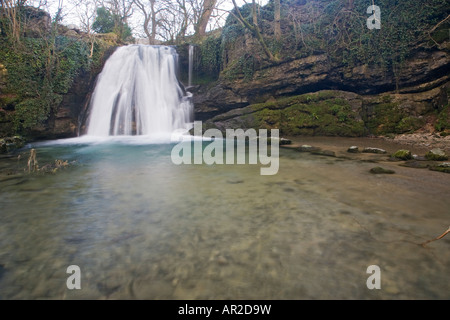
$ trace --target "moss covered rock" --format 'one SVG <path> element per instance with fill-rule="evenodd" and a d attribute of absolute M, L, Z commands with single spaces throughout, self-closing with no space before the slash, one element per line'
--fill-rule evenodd
<path fill-rule="evenodd" d="M 0 154 L 10 152 L 20 148 L 24 147 L 25 143 L 24 139 L 22 137 L 18 136 L 13 136 L 15 137 L 8 137 L 0 139 Z"/>
<path fill-rule="evenodd" d="M 402 160 L 409 160 L 413 159 L 412 153 L 408 150 L 405 150 L 401 149 L 403 150 L 399 150 L 392 155 L 392 157 Z"/>
<path fill-rule="evenodd" d="M 430 167 L 430 170 L 435 171 L 447 173 L 450 173 L 450 163 L 442 163 L 442 164 L 435 166 Z"/>
<path fill-rule="evenodd" d="M 431 161 L 444 161 L 448 160 L 448 157 L 442 149 L 437 148 L 431 150 L 425 155 L 426 159 L 430 160 Z"/>

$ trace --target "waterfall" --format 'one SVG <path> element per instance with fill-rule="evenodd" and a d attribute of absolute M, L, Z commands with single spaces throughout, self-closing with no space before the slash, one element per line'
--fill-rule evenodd
<path fill-rule="evenodd" d="M 192 86 L 193 68 L 194 49 L 194 47 L 193 45 L 189 45 L 189 71 L 188 86 L 190 87 Z"/>
<path fill-rule="evenodd" d="M 118 48 L 115 52 L 107 61 L 98 79 L 90 104 L 90 114 L 88 122 L 87 136 L 147 135 L 158 133 L 171 133 L 179 129 L 189 129 L 193 120 L 193 108 L 190 98 L 190 94 L 185 92 L 177 78 L 178 56 L 174 48 L 166 46 L 131 45 Z"/>

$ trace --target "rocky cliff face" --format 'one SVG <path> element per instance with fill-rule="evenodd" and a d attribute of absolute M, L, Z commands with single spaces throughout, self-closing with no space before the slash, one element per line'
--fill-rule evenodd
<path fill-rule="evenodd" d="M 336 47 L 329 50 L 322 43 L 308 53 L 297 47 L 278 62 L 265 63 L 261 57 L 261 46 L 247 33 L 240 35 L 229 44 L 224 44 L 222 71 L 218 81 L 193 88 L 196 120 L 208 121 L 207 127 L 216 126 L 223 130 L 228 126 L 274 127 L 270 123 L 282 124 L 276 118 L 279 112 L 289 114 L 283 121 L 285 134 L 311 134 L 354 135 L 399 133 L 412 132 L 420 129 L 432 131 L 437 128 L 441 131 L 450 129 L 450 120 L 448 116 L 450 69 L 450 37 L 448 33 L 448 17 L 439 23 L 424 21 L 420 22 L 430 31 L 420 33 L 420 37 L 412 38 L 409 29 L 397 32 L 411 38 L 403 40 L 394 33 L 388 35 L 393 38 L 383 44 L 386 48 L 378 51 L 383 53 L 387 66 L 376 59 L 367 58 L 371 49 L 355 46 L 348 51 L 338 39 Z M 310 40 L 318 41 L 327 36 L 332 37 L 344 27 L 349 27 L 346 14 L 352 10 L 353 0 L 346 6 L 334 1 L 338 7 L 330 12 L 325 1 L 304 1 L 291 5 L 293 9 L 289 11 L 289 19 L 301 21 L 306 27 L 321 19 L 326 26 L 315 25 L 326 36 L 316 37 L 310 34 Z M 351 110 L 346 121 L 339 121 L 336 111 L 340 106 Z M 314 119 L 312 124 L 304 115 L 321 113 L 323 118 L 334 117 L 324 122 Z M 366 30 L 344 35 L 352 39 L 371 35 Z M 321 126 L 330 124 L 335 121 L 342 130 L 322 130 Z M 352 50 L 360 54 L 361 58 L 345 57 Z M 251 72 L 245 69 L 246 65 L 242 61 L 253 63 Z M 270 22 L 264 27 L 270 40 Z M 309 101 L 303 101 L 304 97 L 314 93 Z M 352 124 L 342 125 L 349 119 L 355 119 Z M 314 102 L 316 96 L 324 96 L 328 97 Z M 288 21 L 284 21 L 287 35 L 289 31 Z M 391 59 L 387 52 L 397 55 Z M 290 99 L 297 100 L 294 107 Z M 396 15 L 401 15 L 395 5 Z M 385 23 L 384 28 L 394 27 Z M 343 110 L 339 115 L 344 120 Z M 372 62 L 363 64 L 364 59 Z M 340 99 L 347 102 L 345 107 Z M 303 46 L 311 46 L 311 41 Z M 349 126 L 357 126 L 348 131 Z M 290 46 L 285 40 L 284 46 Z"/>
<path fill-rule="evenodd" d="M 324 90 L 339 90 L 363 96 L 368 96 L 366 100 L 373 95 L 393 95 L 405 106 L 410 105 L 415 107 L 411 110 L 413 114 L 422 114 L 426 108 L 429 112 L 441 104 L 445 105 L 449 102 L 443 98 L 438 93 L 442 87 L 449 82 L 450 72 L 450 40 L 440 45 L 441 49 L 428 49 L 422 46 L 418 46 L 414 53 L 405 63 L 398 73 L 388 72 L 380 67 L 370 67 L 366 65 L 360 65 L 350 68 L 332 64 L 326 54 L 315 55 L 304 58 L 287 61 L 256 71 L 251 79 L 243 78 L 230 81 L 223 78 L 213 85 L 200 87 L 195 91 L 194 100 L 197 119 L 206 119 L 210 116 L 252 104 L 282 97 L 291 96 Z M 427 92 L 427 96 L 434 96 L 422 101 L 423 92 Z"/>

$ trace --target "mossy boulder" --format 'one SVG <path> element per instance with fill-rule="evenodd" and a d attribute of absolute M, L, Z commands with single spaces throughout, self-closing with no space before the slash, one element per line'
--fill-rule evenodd
<path fill-rule="evenodd" d="M 444 161 L 448 160 L 448 157 L 442 149 L 437 148 L 431 150 L 425 155 L 426 159 L 430 160 L 431 161 Z"/>
<path fill-rule="evenodd" d="M 392 155 L 392 157 L 397 159 L 404 160 L 409 160 L 413 159 L 412 153 L 408 150 L 405 150 L 401 149 L 403 150 L 399 150 Z"/>
<path fill-rule="evenodd" d="M 0 154 L 10 152 L 20 148 L 24 147 L 25 143 L 25 142 L 22 137 L 18 136 L 13 136 L 15 137 L 8 137 L 0 139 Z"/>

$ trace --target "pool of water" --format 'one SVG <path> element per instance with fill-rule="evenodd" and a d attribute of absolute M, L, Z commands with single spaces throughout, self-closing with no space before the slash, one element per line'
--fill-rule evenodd
<path fill-rule="evenodd" d="M 443 234 L 450 224 L 450 174 L 402 167 L 386 161 L 382 166 L 396 171 L 395 175 L 372 175 L 368 171 L 378 164 L 365 160 L 323 157 L 281 148 L 279 172 L 272 176 L 260 176 L 261 165 L 174 165 L 171 160 L 172 144 L 145 144 L 126 141 L 106 141 L 97 143 L 73 140 L 34 145 L 40 166 L 58 159 L 69 161 L 70 165 L 54 174 L 30 174 L 22 172 L 26 167 L 28 149 L 21 151 L 22 156 L 0 160 L 0 299 L 449 299 L 450 235 L 423 247 L 419 244 Z M 69 290 L 66 285 L 69 265 L 78 265 L 81 271 L 81 290 Z M 367 267 L 376 264 L 381 270 L 381 289 L 368 289 L 366 282 L 369 276 Z"/>

